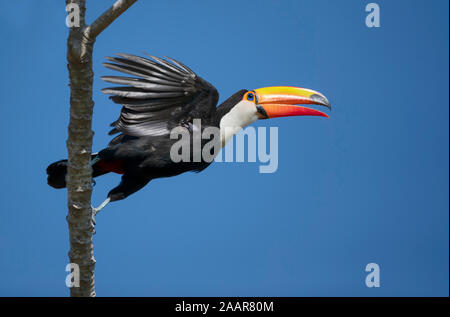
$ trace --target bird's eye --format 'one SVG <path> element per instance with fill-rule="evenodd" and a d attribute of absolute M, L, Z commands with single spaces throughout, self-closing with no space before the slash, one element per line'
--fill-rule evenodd
<path fill-rule="evenodd" d="M 252 101 L 253 101 L 255 97 L 253 93 L 248 93 L 247 96 L 247 100 Z"/>

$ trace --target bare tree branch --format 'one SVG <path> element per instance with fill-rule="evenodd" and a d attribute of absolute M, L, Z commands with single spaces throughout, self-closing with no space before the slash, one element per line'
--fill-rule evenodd
<path fill-rule="evenodd" d="M 66 5 L 73 4 L 79 6 L 80 22 L 79 27 L 71 27 L 67 43 L 68 50 L 67 55 L 70 84 L 70 119 L 67 144 L 68 154 L 68 171 L 66 180 L 68 192 L 68 213 L 67 220 L 69 228 L 70 249 L 69 254 L 70 263 L 74 263 L 79 266 L 80 278 L 80 286 L 71 288 L 71 296 L 95 296 L 95 282 L 94 278 L 95 260 L 93 253 L 93 239 L 94 227 L 91 203 L 92 185 L 92 171 L 90 163 L 92 148 L 92 115 L 94 103 L 92 99 L 92 86 L 93 82 L 92 59 L 93 46 L 97 35 L 109 25 L 122 13 L 136 1 L 118 0 L 114 5 L 95 21 L 93 26 L 86 26 L 85 19 L 85 0 L 66 0 Z"/>
<path fill-rule="evenodd" d="M 99 17 L 89 26 L 88 26 L 86 30 L 86 35 L 87 33 L 89 39 L 94 39 L 106 28 L 118 17 L 132 5 L 138 0 L 117 0 L 112 6 Z"/>

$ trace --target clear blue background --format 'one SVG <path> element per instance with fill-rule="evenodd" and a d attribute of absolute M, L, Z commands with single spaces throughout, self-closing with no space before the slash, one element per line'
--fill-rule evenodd
<path fill-rule="evenodd" d="M 284 118 L 258 122 L 259 126 L 279 126 L 279 168 L 275 174 L 258 174 L 258 163 L 216 163 L 200 174 L 187 174 L 171 179 L 157 180 L 127 200 L 109 205 L 98 217 L 95 237 L 96 289 L 99 296 L 449 296 L 449 80 L 448 1 L 377 1 L 381 8 L 381 29 L 365 27 L 365 5 L 371 1 L 180 1 L 146 1 L 139 1 L 97 39 L 94 56 L 94 150 L 102 149 L 109 141 L 108 124 L 118 116 L 120 108 L 99 91 L 106 86 L 99 76 L 112 73 L 101 66 L 104 57 L 119 52 L 140 54 L 145 51 L 157 56 L 167 55 L 179 59 L 217 87 L 223 100 L 239 89 L 279 85 L 301 86 L 319 90 L 334 103 L 330 118 Z M 65 157 L 69 111 L 69 93 L 66 55 L 65 1 L 2 1 L 0 2 L 2 48 L 0 52 L 1 121 L 0 236 L 0 296 L 67 296 L 69 292 L 65 285 L 68 243 L 66 192 L 48 187 L 44 170 L 49 163 Z M 96 206 L 119 181 L 119 175 L 108 175 L 98 180 L 92 199 Z M 365 266 L 374 261 L 381 267 L 381 288 L 365 287 Z M 91 22 L 114 1 L 87 1 L 87 22 Z"/>

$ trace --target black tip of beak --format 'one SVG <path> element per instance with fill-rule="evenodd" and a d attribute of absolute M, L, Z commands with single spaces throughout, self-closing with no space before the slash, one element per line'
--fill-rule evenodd
<path fill-rule="evenodd" d="M 322 105 L 330 109 L 331 111 L 331 105 L 327 98 L 322 95 L 318 94 L 314 94 L 310 96 L 310 99 L 316 103 L 320 105 Z"/>

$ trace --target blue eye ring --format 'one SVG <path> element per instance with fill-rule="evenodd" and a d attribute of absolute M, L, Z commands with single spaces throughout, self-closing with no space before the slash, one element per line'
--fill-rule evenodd
<path fill-rule="evenodd" d="M 256 98 L 255 97 L 254 93 L 251 92 L 247 94 L 247 100 L 252 101 Z"/>

